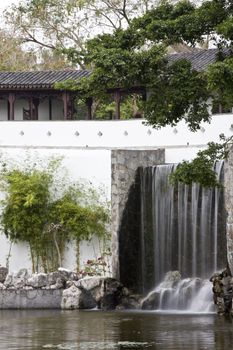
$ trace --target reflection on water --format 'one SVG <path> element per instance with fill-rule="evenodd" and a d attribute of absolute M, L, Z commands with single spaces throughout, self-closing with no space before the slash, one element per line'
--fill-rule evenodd
<path fill-rule="evenodd" d="M 230 320 L 213 315 L 193 315 L 181 314 L 175 315 L 161 314 L 161 315 L 151 312 L 109 312 L 87 311 L 60 311 L 56 310 L 44 311 L 34 311 L 0 310 L 0 349 L 20 350 L 24 349 L 37 350 L 42 349 L 93 350 L 115 350 L 143 349 L 160 350 L 200 350 L 204 349 L 213 350 L 218 350 L 231 349 L 233 342 L 233 325 Z"/>

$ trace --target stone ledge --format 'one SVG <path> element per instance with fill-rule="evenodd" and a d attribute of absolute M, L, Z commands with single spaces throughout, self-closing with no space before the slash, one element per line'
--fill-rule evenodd
<path fill-rule="evenodd" d="M 48 289 L 35 289 L 31 290 L 19 289 L 7 289 L 3 290 L 0 290 L 0 309 L 61 309 L 61 304 L 63 292 L 63 289 L 58 289 L 54 290 Z"/>

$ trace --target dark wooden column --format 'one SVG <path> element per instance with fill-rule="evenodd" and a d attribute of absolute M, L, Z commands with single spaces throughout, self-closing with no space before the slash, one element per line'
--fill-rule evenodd
<path fill-rule="evenodd" d="M 32 97 L 29 97 L 28 101 L 29 107 L 29 114 L 28 118 L 29 120 L 33 120 L 33 104 Z"/>
<path fill-rule="evenodd" d="M 64 119 L 66 120 L 71 119 L 70 110 L 70 96 L 68 92 L 66 90 L 64 93 L 63 91 L 62 97 L 63 103 L 64 115 Z"/>
<path fill-rule="evenodd" d="M 14 120 L 14 109 L 15 101 L 16 97 L 15 99 L 15 94 L 13 93 L 9 93 L 8 100 L 8 120 Z"/>
<path fill-rule="evenodd" d="M 49 120 L 52 120 L 52 99 L 53 98 L 49 97 Z"/>
<path fill-rule="evenodd" d="M 121 95 L 119 90 L 116 90 L 114 93 L 114 100 L 116 105 L 115 114 L 115 118 L 113 119 L 120 119 L 120 105 Z"/>
<path fill-rule="evenodd" d="M 38 120 L 38 108 L 40 103 L 40 99 L 38 98 L 32 98 L 33 112 L 32 110 L 33 115 L 32 113 L 32 118 L 30 119 L 37 120 Z"/>
<path fill-rule="evenodd" d="M 86 101 L 87 111 L 87 115 L 86 119 L 89 120 L 93 119 L 92 118 L 92 107 L 93 99 L 91 98 L 87 98 Z"/>

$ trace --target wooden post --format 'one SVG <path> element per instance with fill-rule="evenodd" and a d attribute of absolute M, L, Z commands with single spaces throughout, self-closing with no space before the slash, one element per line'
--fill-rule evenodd
<path fill-rule="evenodd" d="M 33 103 L 32 99 L 33 101 L 32 97 L 29 97 L 28 101 L 29 107 L 29 114 L 28 118 L 29 120 L 33 120 Z"/>
<path fill-rule="evenodd" d="M 92 107 L 93 99 L 91 98 L 87 98 L 86 101 L 87 111 L 87 115 L 86 119 L 88 120 L 92 120 Z"/>
<path fill-rule="evenodd" d="M 14 120 L 14 110 L 15 98 L 15 94 L 13 93 L 9 93 L 8 100 L 8 120 Z"/>
<path fill-rule="evenodd" d="M 52 120 L 52 99 L 53 98 L 49 97 L 49 120 Z"/>
<path fill-rule="evenodd" d="M 32 98 L 32 104 L 34 108 L 32 108 L 32 118 L 30 119 L 37 120 L 38 120 L 38 109 L 40 102 L 39 98 Z"/>
<path fill-rule="evenodd" d="M 70 97 L 69 93 L 65 91 L 64 93 L 63 91 L 62 97 L 63 101 L 64 115 L 64 119 L 66 120 L 71 119 L 70 102 Z"/>
<path fill-rule="evenodd" d="M 116 90 L 114 93 L 114 100 L 116 105 L 115 114 L 115 119 L 120 119 L 120 105 L 121 95 L 119 90 Z"/>

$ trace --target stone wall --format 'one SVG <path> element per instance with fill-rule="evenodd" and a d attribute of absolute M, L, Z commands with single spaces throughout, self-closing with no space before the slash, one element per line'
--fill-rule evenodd
<path fill-rule="evenodd" d="M 129 197 L 129 193 L 132 192 L 132 187 L 137 185 L 135 181 L 136 172 L 139 167 L 150 166 L 165 163 L 165 153 L 164 149 L 137 150 L 121 149 L 113 150 L 111 154 L 112 178 L 111 194 L 112 204 L 112 265 L 113 277 L 121 281 L 121 276 L 119 244 L 121 234 L 120 230 L 123 218 L 124 210 Z M 128 247 L 124 247 L 125 250 L 130 249 L 130 240 L 128 243 Z M 121 265 L 125 263 L 121 261 Z"/>
<path fill-rule="evenodd" d="M 17 290 L 11 289 L 13 290 L 0 290 L 0 309 L 61 309 L 61 303 L 62 299 L 63 289 L 51 290 L 45 290 L 39 289 L 29 290 L 21 289 Z"/>
<path fill-rule="evenodd" d="M 224 178 L 225 186 L 225 206 L 227 214 L 226 223 L 226 228 L 227 250 L 227 256 L 229 267 L 231 271 L 232 275 L 233 273 L 233 146 L 231 146 L 228 159 L 227 160 L 224 167 L 225 171 L 225 180 Z"/>

